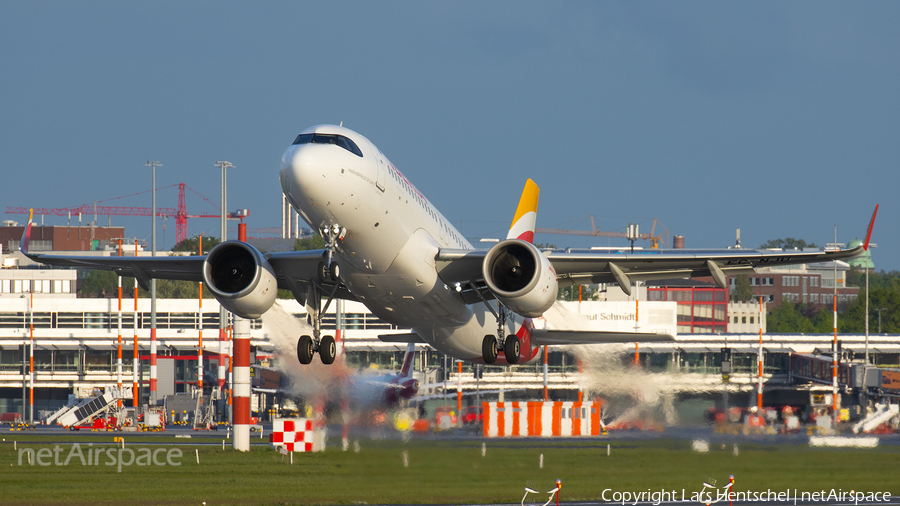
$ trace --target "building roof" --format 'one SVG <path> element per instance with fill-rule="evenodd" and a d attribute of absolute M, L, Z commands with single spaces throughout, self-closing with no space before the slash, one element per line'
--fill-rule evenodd
<path fill-rule="evenodd" d="M 716 284 L 712 282 L 701 281 L 696 279 L 686 278 L 679 278 L 681 279 L 657 280 L 647 281 L 646 286 L 654 288 L 668 287 L 683 288 L 691 287 L 698 288 L 719 288 Z"/>

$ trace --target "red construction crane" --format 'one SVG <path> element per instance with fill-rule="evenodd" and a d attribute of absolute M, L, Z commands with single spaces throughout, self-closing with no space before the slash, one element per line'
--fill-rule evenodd
<path fill-rule="evenodd" d="M 187 188 L 217 209 L 221 209 L 218 205 L 195 190 L 182 183 L 156 189 L 160 190 L 178 186 L 178 208 L 157 207 L 155 215 L 165 218 L 175 218 L 176 224 L 176 244 L 187 239 L 187 218 L 221 218 L 221 214 L 207 215 L 188 215 L 186 209 L 185 189 Z M 152 209 L 147 207 L 99 206 L 95 203 L 66 208 L 34 208 L 34 214 L 40 215 L 70 216 L 74 214 L 91 214 L 107 216 L 152 216 Z M 6 207 L 6 214 L 29 214 L 29 208 L 21 207 Z M 100 202 L 105 202 L 139 195 L 152 190 L 141 192 Z M 228 219 L 242 219 L 246 214 L 242 216 L 229 214 Z"/>

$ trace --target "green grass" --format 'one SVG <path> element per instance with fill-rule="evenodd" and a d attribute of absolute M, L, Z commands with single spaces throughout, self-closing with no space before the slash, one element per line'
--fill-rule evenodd
<path fill-rule="evenodd" d="M 618 491 L 673 490 L 697 491 L 709 476 L 726 484 L 729 473 L 736 476 L 736 490 L 785 490 L 815 491 L 833 489 L 900 492 L 895 472 L 900 461 L 900 448 L 821 450 L 799 445 L 766 446 L 740 445 L 740 456 L 733 456 L 730 446 L 701 455 L 690 450 L 690 441 L 668 440 L 611 442 L 611 456 L 606 455 L 606 442 L 560 443 L 547 440 L 486 440 L 487 456 L 481 457 L 481 440 L 414 441 L 409 442 L 361 440 L 361 453 L 342 452 L 334 439 L 326 453 L 294 454 L 294 464 L 269 448 L 254 448 L 246 454 L 215 446 L 178 446 L 183 452 L 180 466 L 123 467 L 120 474 L 114 466 L 83 466 L 76 459 L 67 466 L 21 466 L 8 434 L 0 449 L 0 501 L 4 504 L 202 504 L 330 504 L 519 502 L 527 481 L 548 490 L 557 478 L 563 479 L 562 500 L 600 499 L 604 488 Z M 19 448 L 52 448 L 53 436 L 17 436 Z M 56 438 L 61 441 L 112 442 L 112 436 L 103 438 L 69 435 Z M 126 438 L 126 447 L 138 451 L 144 438 Z M 185 439 L 151 436 L 154 441 L 185 444 Z M 403 467 L 402 454 L 408 453 L 409 467 Z M 540 453 L 544 455 L 544 469 L 538 467 Z M 195 448 L 200 452 L 200 464 L 195 463 Z M 67 455 L 71 445 L 64 445 L 62 456 Z M 175 446 L 146 446 L 152 450 Z"/>

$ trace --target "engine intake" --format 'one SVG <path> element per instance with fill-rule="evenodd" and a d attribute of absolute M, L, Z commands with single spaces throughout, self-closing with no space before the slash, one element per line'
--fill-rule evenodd
<path fill-rule="evenodd" d="M 548 259 L 532 244 L 518 239 L 510 239 L 496 244 L 486 255 L 483 262 L 483 273 L 486 284 L 496 297 L 514 312 L 525 317 L 539 317 L 556 301 L 558 286 L 556 274 Z"/>
<path fill-rule="evenodd" d="M 231 312 L 248 319 L 258 318 L 273 305 L 277 295 L 277 282 L 273 268 L 259 250 L 246 243 L 238 241 L 228 241 L 215 246 L 208 254 L 203 265 L 203 279 L 208 288 L 222 305 Z"/>

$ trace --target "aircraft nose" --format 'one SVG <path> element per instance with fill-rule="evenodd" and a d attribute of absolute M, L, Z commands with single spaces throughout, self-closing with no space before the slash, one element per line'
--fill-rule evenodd
<path fill-rule="evenodd" d="M 285 152 L 282 161 L 281 177 L 284 193 L 298 201 L 300 195 L 315 192 L 317 186 L 323 183 L 332 164 L 329 163 L 329 158 L 321 146 L 313 144 L 294 145 Z"/>

